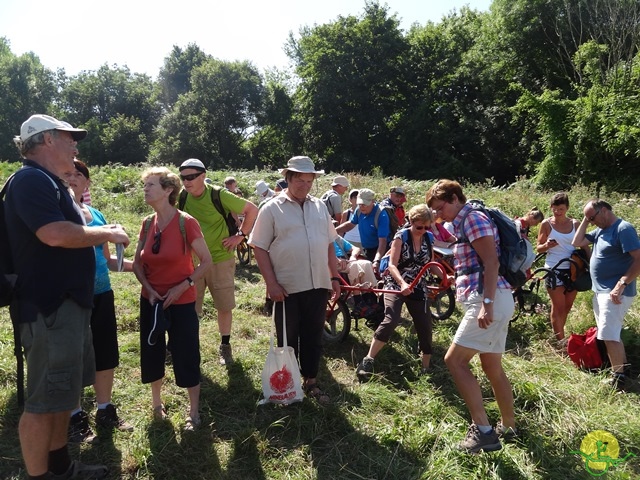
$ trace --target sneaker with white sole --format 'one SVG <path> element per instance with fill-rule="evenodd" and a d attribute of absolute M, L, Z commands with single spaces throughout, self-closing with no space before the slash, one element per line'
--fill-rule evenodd
<path fill-rule="evenodd" d="M 496 431 L 492 428 L 490 432 L 485 434 L 481 432 L 477 425 L 472 423 L 468 430 L 465 440 L 459 444 L 460 449 L 465 451 L 468 453 L 477 453 L 481 451 L 495 451 L 500 450 L 502 446 Z"/>

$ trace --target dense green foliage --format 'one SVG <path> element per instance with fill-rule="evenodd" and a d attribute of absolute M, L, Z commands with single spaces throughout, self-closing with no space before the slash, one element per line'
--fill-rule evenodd
<path fill-rule="evenodd" d="M 481 181 L 489 177 L 504 185 L 525 174 L 547 189 L 594 183 L 621 191 L 637 191 L 640 181 L 638 133 L 640 126 L 638 47 L 640 40 L 640 1 L 629 0 L 494 0 L 489 12 L 477 12 L 466 7 L 448 14 L 437 23 L 415 24 L 406 32 L 386 5 L 369 0 L 359 15 L 342 16 L 323 25 L 301 26 L 283 42 L 291 62 L 290 71 L 259 71 L 248 61 L 221 61 L 202 51 L 197 45 L 173 46 L 155 80 L 122 67 L 105 65 L 97 71 L 86 71 L 69 78 L 63 70 L 54 73 L 41 64 L 35 52 L 16 57 L 10 50 L 10 39 L 0 38 L 0 139 L 0 159 L 17 160 L 9 140 L 30 113 L 49 112 L 91 131 L 88 140 L 80 145 L 81 156 L 94 166 L 117 162 L 127 165 L 144 161 L 177 163 L 194 156 L 215 167 L 254 168 L 278 164 L 294 154 L 309 154 L 329 171 L 379 171 L 418 179 L 448 177 Z"/>

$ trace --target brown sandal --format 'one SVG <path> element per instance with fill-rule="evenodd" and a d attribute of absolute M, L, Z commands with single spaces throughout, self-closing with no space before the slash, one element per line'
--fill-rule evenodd
<path fill-rule="evenodd" d="M 317 383 L 310 384 L 305 384 L 304 389 L 306 396 L 315 400 L 321 405 L 327 405 L 331 403 L 331 400 L 328 394 L 327 394 L 319 387 Z"/>

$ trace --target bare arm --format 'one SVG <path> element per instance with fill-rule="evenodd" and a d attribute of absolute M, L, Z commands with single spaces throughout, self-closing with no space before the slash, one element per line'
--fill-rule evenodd
<path fill-rule="evenodd" d="M 133 265 L 133 271 L 136 277 L 145 290 L 149 293 L 149 301 L 151 305 L 154 305 L 158 300 L 162 300 L 162 297 L 156 292 L 148 281 L 145 274 L 140 255 L 143 247 L 143 242 L 138 242 L 134 258 Z"/>
<path fill-rule="evenodd" d="M 402 295 L 409 295 L 412 291 L 409 285 L 402 276 L 398 268 L 398 264 L 400 257 L 402 246 L 402 241 L 399 237 L 392 241 L 389 257 L 389 268 L 388 266 L 389 273 L 400 287 L 400 291 Z"/>
<path fill-rule="evenodd" d="M 104 256 L 107 261 L 107 265 L 109 270 L 114 272 L 118 272 L 118 264 L 116 256 L 112 256 L 110 252 L 108 243 L 106 241 L 103 245 L 102 252 Z M 123 261 L 123 272 L 133 272 L 133 261 L 125 259 Z"/>
<path fill-rule="evenodd" d="M 613 290 L 611 291 L 610 296 L 613 303 L 620 304 L 622 301 L 622 294 L 626 286 L 624 284 L 629 284 L 640 275 L 640 248 L 629 252 L 633 259 L 633 262 L 629 268 L 616 284 Z"/>
<path fill-rule="evenodd" d="M 584 248 L 589 246 L 591 242 L 586 238 L 586 231 L 589 225 L 589 221 L 585 216 L 581 222 L 575 233 L 572 241 L 572 245 L 577 248 Z"/>
<path fill-rule="evenodd" d="M 553 240 L 549 241 L 548 237 L 551 232 L 551 226 L 548 220 L 544 220 L 541 224 L 539 230 L 536 248 L 537 253 L 546 253 L 549 249 L 554 247 L 558 243 Z"/>
<path fill-rule="evenodd" d="M 270 299 L 276 302 L 283 301 L 288 295 L 282 286 L 278 283 L 269 255 L 268 251 L 254 246 L 254 253 L 258 266 L 267 286 L 267 293 Z"/>
<path fill-rule="evenodd" d="M 191 243 L 191 250 L 195 253 L 199 260 L 199 264 L 190 276 L 193 281 L 197 281 L 204 277 L 207 271 L 212 265 L 212 260 L 209 250 L 203 237 L 199 237 Z M 164 297 L 164 308 L 168 307 L 180 298 L 188 288 L 191 288 L 187 279 L 185 278 L 169 289 Z"/>
<path fill-rule="evenodd" d="M 499 260 L 496 251 L 494 240 L 492 236 L 485 236 L 477 239 L 470 244 L 478 255 L 484 268 L 483 275 L 483 292 L 484 298 L 488 298 L 494 301 L 497 288 L 499 265 Z M 479 328 L 487 328 L 493 321 L 493 303 L 488 304 L 484 304 L 478 315 Z"/>
<path fill-rule="evenodd" d="M 41 242 L 51 247 L 74 248 L 84 248 L 99 245 L 106 242 L 117 243 L 123 243 L 125 247 L 129 245 L 130 241 L 128 236 L 120 225 L 108 225 L 92 227 L 81 225 L 68 221 L 59 221 L 47 224 L 41 227 L 36 231 L 36 235 Z"/>
<path fill-rule="evenodd" d="M 353 229 L 356 225 L 347 220 L 337 227 L 336 228 L 336 232 L 341 236 L 342 236 L 347 232 Z"/>

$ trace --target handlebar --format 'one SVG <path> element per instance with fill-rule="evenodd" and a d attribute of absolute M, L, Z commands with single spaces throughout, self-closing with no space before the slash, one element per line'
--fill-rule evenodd
<path fill-rule="evenodd" d="M 427 271 L 432 269 L 433 273 L 441 279 L 438 285 L 427 285 L 427 290 L 438 292 L 446 290 L 451 286 L 446 272 L 444 268 L 440 263 L 431 261 L 426 263 L 420 270 L 418 274 L 410 285 L 411 289 L 415 288 Z M 341 276 L 341 289 L 347 291 L 371 292 L 376 293 L 391 293 L 396 294 L 401 293 L 397 290 L 390 290 L 374 288 L 373 287 L 367 288 L 349 285 Z"/>

